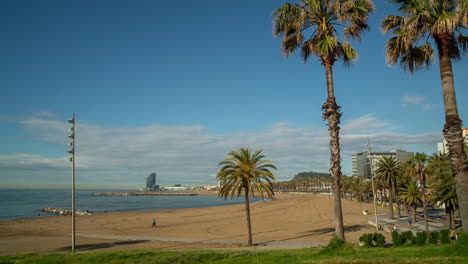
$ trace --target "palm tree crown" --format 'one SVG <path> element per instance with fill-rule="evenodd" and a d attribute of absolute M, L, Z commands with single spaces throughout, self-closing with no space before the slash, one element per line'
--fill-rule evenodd
<path fill-rule="evenodd" d="M 448 0 L 394 0 L 390 2 L 400 4 L 399 10 L 404 16 L 389 15 L 382 21 L 382 28 L 384 32 L 391 31 L 393 36 L 388 42 L 386 46 L 387 54 L 387 62 L 390 64 L 396 64 L 399 60 L 402 66 L 411 73 L 415 70 L 430 66 L 434 52 L 432 46 L 428 41 L 429 36 L 434 40 L 438 48 L 439 52 L 446 49 L 450 58 L 455 59 L 461 59 L 461 50 L 466 51 L 468 46 L 468 38 L 461 33 L 461 29 L 468 27 L 468 17 L 466 11 L 466 1 Z"/>
<path fill-rule="evenodd" d="M 360 39 L 362 32 L 368 29 L 368 13 L 374 11 L 374 6 L 372 0 L 337 0 L 333 1 L 325 0 L 299 0 L 300 4 L 290 3 L 286 3 L 274 12 L 274 32 L 275 36 L 283 36 L 282 45 L 282 52 L 287 56 L 291 55 L 297 48 L 301 48 L 301 54 L 304 61 L 307 61 L 310 55 L 316 56 L 321 60 L 324 65 L 329 63 L 333 64 L 335 60 L 342 58 L 346 64 L 358 57 L 358 52 L 348 43 L 347 38 Z M 336 27 L 342 27 L 344 38 L 340 41 L 340 35 Z"/>
<path fill-rule="evenodd" d="M 375 172 L 378 179 L 379 179 L 386 184 L 389 190 L 389 216 L 392 220 L 394 218 L 393 211 L 393 193 L 392 188 L 395 184 L 398 176 L 402 173 L 402 169 L 396 158 L 391 156 L 383 156 L 377 163 L 378 168 Z"/>
<path fill-rule="evenodd" d="M 253 153 L 249 148 L 241 148 L 236 151 L 232 151 L 228 154 L 231 155 L 218 164 L 223 166 L 217 174 L 217 180 L 221 182 L 221 188 L 218 194 L 226 199 L 228 195 L 232 198 L 235 195 L 240 196 L 244 190 L 249 194 L 254 194 L 256 190 L 262 198 L 266 195 L 268 197 L 274 196 L 272 185 L 272 181 L 276 178 L 270 170 L 271 169 L 276 170 L 276 166 L 272 165 L 270 160 L 262 160 L 266 157 L 261 154 L 262 150 L 257 150 Z"/>

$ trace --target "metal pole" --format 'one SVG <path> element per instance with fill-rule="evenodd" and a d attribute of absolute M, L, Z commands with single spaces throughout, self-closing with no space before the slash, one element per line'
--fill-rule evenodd
<path fill-rule="evenodd" d="M 378 219 L 377 207 L 376 202 L 376 195 L 374 181 L 374 176 L 372 170 L 371 152 L 370 141 L 368 137 L 368 145 L 367 143 L 368 149 L 368 156 L 370 168 L 371 174 L 371 178 L 373 194 L 374 206 L 375 219 L 376 225 L 376 229 L 379 230 Z"/>
<path fill-rule="evenodd" d="M 73 116 L 71 121 L 72 125 L 72 152 L 71 150 L 72 158 L 72 252 L 75 252 L 75 152 L 76 148 L 75 139 L 76 134 L 75 119 L 75 113 L 73 113 Z"/>

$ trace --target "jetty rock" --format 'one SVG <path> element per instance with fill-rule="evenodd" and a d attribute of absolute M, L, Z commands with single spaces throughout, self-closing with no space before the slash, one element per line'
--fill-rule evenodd
<path fill-rule="evenodd" d="M 52 213 L 60 215 L 72 215 L 72 211 L 71 209 L 53 208 L 43 208 L 41 211 L 43 212 Z M 94 213 L 87 210 L 85 211 L 75 210 L 75 215 L 91 215 Z"/>

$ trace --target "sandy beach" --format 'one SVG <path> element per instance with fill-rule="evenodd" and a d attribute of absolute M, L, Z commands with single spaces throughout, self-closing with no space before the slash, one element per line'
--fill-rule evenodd
<path fill-rule="evenodd" d="M 244 204 L 226 206 L 143 212 L 129 212 L 105 213 L 76 217 L 76 240 L 77 250 L 81 252 L 90 251 L 145 249 L 200 248 L 236 248 L 245 246 L 247 238 L 246 218 Z M 271 201 L 251 203 L 253 238 L 258 248 L 296 248 L 325 245 L 334 233 L 334 210 L 332 197 L 323 195 L 301 194 L 277 194 L 277 198 Z M 71 250 L 71 216 L 54 216 L 48 217 L 0 221 L 0 255 L 13 255 L 23 253 L 56 252 Z M 350 242 L 356 243 L 361 234 L 377 231 L 367 224 L 367 219 L 372 216 L 362 214 L 362 210 L 373 212 L 372 204 L 342 200 L 346 233 L 346 239 Z M 157 222 L 157 228 L 151 228 L 153 216 Z"/>

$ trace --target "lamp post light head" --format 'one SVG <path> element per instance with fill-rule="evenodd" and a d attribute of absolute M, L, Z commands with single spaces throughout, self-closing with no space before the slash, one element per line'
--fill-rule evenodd
<path fill-rule="evenodd" d="M 72 162 L 73 161 L 73 157 L 70 157 L 69 160 L 69 162 Z"/>
<path fill-rule="evenodd" d="M 67 152 L 70 154 L 74 154 L 74 149 L 72 149 Z"/>
<path fill-rule="evenodd" d="M 74 138 L 74 133 L 73 133 L 68 136 L 70 138 Z"/>
<path fill-rule="evenodd" d="M 73 117 L 72 119 L 68 120 L 69 123 L 74 124 L 75 120 Z"/>
<path fill-rule="evenodd" d="M 73 146 L 73 142 L 72 140 L 69 144 L 69 146 Z"/>

